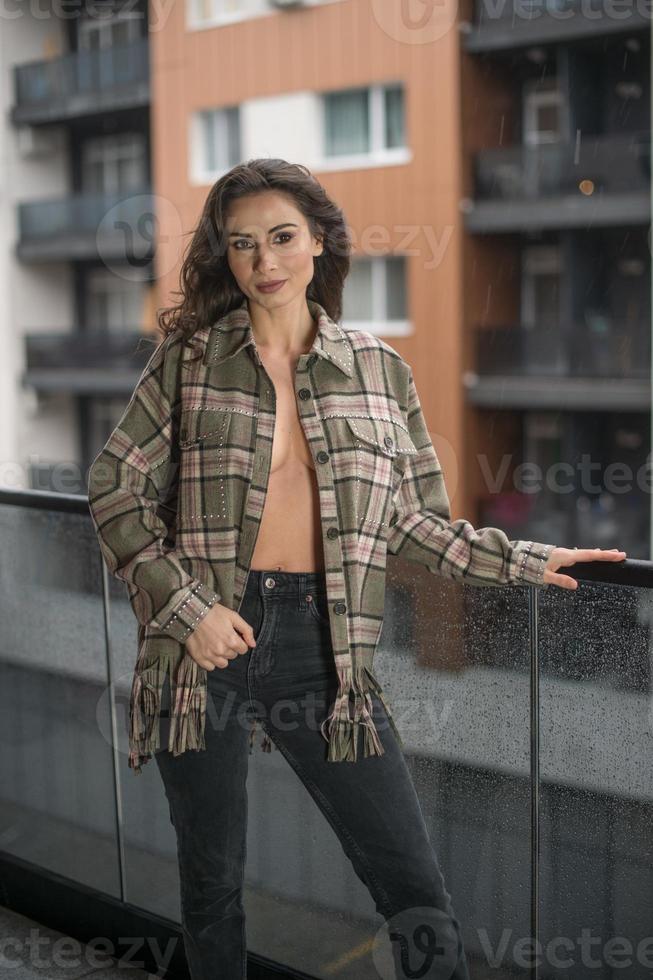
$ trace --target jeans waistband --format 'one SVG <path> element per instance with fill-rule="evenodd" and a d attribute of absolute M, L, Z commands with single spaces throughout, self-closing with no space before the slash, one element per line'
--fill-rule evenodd
<path fill-rule="evenodd" d="M 261 595 L 276 595 L 299 596 L 309 593 L 326 593 L 326 575 L 324 571 L 316 571 L 294 572 L 273 570 L 250 570 L 245 592 Z"/>

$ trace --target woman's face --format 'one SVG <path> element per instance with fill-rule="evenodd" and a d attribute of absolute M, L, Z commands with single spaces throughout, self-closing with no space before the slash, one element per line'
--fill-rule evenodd
<path fill-rule="evenodd" d="M 248 299 L 268 309 L 279 308 L 299 297 L 304 297 L 308 286 L 314 276 L 314 257 L 321 254 L 323 250 L 321 243 L 311 235 L 306 219 L 288 196 L 274 191 L 264 191 L 237 199 L 231 203 L 226 219 L 227 249 L 228 263 L 240 289 Z M 273 293 L 259 289 L 262 283 L 285 279 L 284 284 Z"/>

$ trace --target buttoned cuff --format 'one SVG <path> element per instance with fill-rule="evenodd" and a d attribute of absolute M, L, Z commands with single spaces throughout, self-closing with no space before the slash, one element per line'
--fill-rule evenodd
<path fill-rule="evenodd" d="M 158 629 L 180 642 L 184 642 L 198 625 L 211 607 L 220 600 L 220 596 L 210 588 L 198 581 L 195 585 L 180 591 L 179 599 L 172 607 L 168 617 Z"/>
<path fill-rule="evenodd" d="M 530 541 L 518 541 L 513 548 L 510 563 L 510 580 L 513 584 L 538 586 L 546 589 L 549 583 L 543 582 L 543 574 L 550 555 L 556 546 Z"/>

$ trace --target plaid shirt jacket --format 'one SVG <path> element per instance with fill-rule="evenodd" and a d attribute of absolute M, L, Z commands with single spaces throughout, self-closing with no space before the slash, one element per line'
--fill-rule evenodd
<path fill-rule="evenodd" d="M 169 673 L 172 697 L 168 749 L 176 755 L 190 749 L 205 749 L 206 673 L 185 650 L 185 641 L 216 601 L 237 610 L 242 600 L 265 501 L 275 422 L 275 391 L 255 345 L 245 300 L 212 325 L 198 327 L 189 342 L 178 329 L 164 338 L 151 355 L 119 423 L 88 471 L 89 506 L 103 557 L 111 574 L 124 581 L 138 624 L 138 655 L 132 684 L 129 715 L 129 767 L 139 772 L 158 747 L 162 684 Z M 364 756 L 384 754 L 372 717 L 371 689 L 381 698 L 397 737 L 401 740 L 372 664 L 383 620 L 387 553 L 418 562 L 435 574 L 478 586 L 543 584 L 543 570 L 554 545 L 509 540 L 499 528 L 474 529 L 465 519 L 452 521 L 442 472 L 424 419 L 410 367 L 394 349 L 373 334 L 358 330 L 344 331 L 315 300 L 306 301 L 319 329 L 311 350 L 299 357 L 295 375 L 298 414 L 314 460 L 319 497 L 332 647 L 340 687 L 321 733 L 328 743 L 328 761 L 356 761 L 359 727 L 364 731 Z M 271 750 L 267 735 L 261 747 Z"/>

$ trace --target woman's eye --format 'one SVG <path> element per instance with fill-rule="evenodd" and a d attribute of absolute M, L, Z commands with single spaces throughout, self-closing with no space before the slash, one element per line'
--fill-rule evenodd
<path fill-rule="evenodd" d="M 281 239 L 287 239 L 280 244 L 286 244 L 293 239 L 293 235 L 289 233 L 280 233 L 277 237 L 277 242 Z M 233 243 L 235 250 L 244 250 L 239 247 L 241 244 L 247 246 L 251 244 L 248 240 L 242 239 L 237 240 Z"/>

